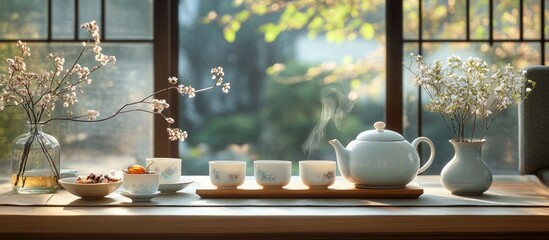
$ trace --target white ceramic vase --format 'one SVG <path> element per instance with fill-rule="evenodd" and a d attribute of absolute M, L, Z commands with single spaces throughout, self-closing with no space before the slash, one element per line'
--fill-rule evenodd
<path fill-rule="evenodd" d="M 484 138 L 483 140 L 474 142 L 456 142 L 453 140 L 449 140 L 455 150 L 455 155 L 442 170 L 441 175 L 441 184 L 453 194 L 458 195 L 481 195 L 487 190 L 488 190 L 492 183 L 492 175 L 490 170 L 482 158 L 481 151 L 482 146 L 485 142 Z"/>

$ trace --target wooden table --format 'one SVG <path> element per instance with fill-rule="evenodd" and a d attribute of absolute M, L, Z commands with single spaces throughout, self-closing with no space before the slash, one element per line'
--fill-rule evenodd
<path fill-rule="evenodd" d="M 195 187 L 209 179 L 204 176 L 196 176 L 194 187 L 187 188 L 174 195 L 167 195 L 156 198 L 150 203 L 134 204 L 116 192 L 103 200 L 94 202 L 79 200 L 63 190 L 51 195 L 19 195 L 11 193 L 7 182 L 0 183 L 0 238 L 13 238 L 26 236 L 30 238 L 47 237 L 59 239 L 111 239 L 115 238 L 134 239 L 179 239 L 183 236 L 204 239 L 237 238 L 260 239 L 354 239 L 367 238 L 393 239 L 397 238 L 462 239 L 468 237 L 487 239 L 511 239 L 528 237 L 528 239 L 548 239 L 549 233 L 549 190 L 533 176 L 496 176 L 493 186 L 485 195 L 476 197 L 460 197 L 452 195 L 440 186 L 438 176 L 420 176 L 414 181 L 426 191 L 419 199 L 398 200 L 394 199 L 344 199 L 294 199 L 246 199 L 242 200 L 220 199 L 200 199 L 194 192 Z M 338 177 L 338 181 L 346 181 Z"/>

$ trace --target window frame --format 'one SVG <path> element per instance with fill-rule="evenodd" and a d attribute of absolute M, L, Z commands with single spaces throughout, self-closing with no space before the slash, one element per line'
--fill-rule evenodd
<path fill-rule="evenodd" d="M 391 26 L 386 28 L 386 67 L 391 66 L 391 71 L 386 71 L 387 76 L 386 83 L 386 99 L 385 118 L 387 127 L 399 133 L 403 133 L 403 68 L 402 63 L 404 45 L 408 43 L 417 43 L 419 47 L 419 54 L 422 54 L 422 44 L 436 42 L 485 42 L 491 45 L 495 42 L 540 42 L 541 65 L 545 64 L 545 45 L 547 41 L 545 37 L 545 0 L 540 0 L 542 12 L 541 17 L 541 35 L 539 39 L 524 39 L 524 24 L 523 20 L 524 0 L 519 0 L 519 27 L 520 35 L 519 39 L 493 39 L 493 0 L 489 0 L 489 39 L 470 39 L 469 18 L 470 0 L 466 0 L 466 39 L 429 39 L 423 38 L 422 29 L 423 0 L 418 0 L 419 21 L 418 28 L 419 33 L 417 39 L 405 39 L 403 25 L 403 1 L 392 1 L 386 0 L 386 26 Z M 104 42 L 153 43 L 153 51 L 154 91 L 160 90 L 168 86 L 167 77 L 178 75 L 178 53 L 179 46 L 178 13 L 179 0 L 153 0 L 153 39 L 109 39 L 105 34 L 105 0 L 100 0 L 101 8 L 101 31 Z M 154 116 L 153 123 L 153 151 L 155 157 L 179 157 L 178 142 L 168 140 L 167 133 L 164 120 Z M 28 42 L 79 42 L 78 29 L 80 24 L 75 19 L 75 34 L 74 39 L 52 39 L 52 0 L 48 0 L 47 8 L 48 26 L 46 39 L 21 39 Z M 167 99 L 171 106 L 167 111 L 170 116 L 179 116 L 179 95 L 165 93 L 155 97 Z M 418 110 L 418 134 L 421 135 L 422 131 L 421 123 L 422 113 Z M 75 0 L 75 18 L 78 19 L 78 0 Z M 0 42 L 14 42 L 15 40 L 0 39 Z M 421 111 L 422 106 L 419 100 L 417 107 Z"/>
<path fill-rule="evenodd" d="M 153 29 L 154 68 L 154 92 L 168 87 L 169 83 L 167 80 L 169 76 L 178 76 L 178 55 L 179 47 L 178 38 L 179 40 L 178 21 L 178 0 L 154 0 Z M 155 157 L 179 157 L 178 141 L 168 141 L 168 135 L 166 128 L 165 120 L 158 117 L 153 118 L 153 142 L 154 148 L 153 152 Z M 175 94 L 164 93 L 157 96 L 166 99 L 170 104 L 170 108 L 166 109 L 168 115 L 173 116 L 179 116 L 179 96 Z"/>

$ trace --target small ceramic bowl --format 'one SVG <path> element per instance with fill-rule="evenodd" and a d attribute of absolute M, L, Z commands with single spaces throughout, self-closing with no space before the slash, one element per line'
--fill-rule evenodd
<path fill-rule="evenodd" d="M 59 183 L 70 193 L 79 197 L 86 199 L 95 199 L 102 198 L 108 195 L 113 192 L 122 185 L 123 181 L 121 180 L 117 182 L 105 183 L 90 183 L 86 184 L 82 183 L 77 183 L 76 181 L 78 177 L 72 177 L 68 178 L 63 178 L 59 180 Z"/>
<path fill-rule="evenodd" d="M 325 189 L 329 186 L 333 184 L 335 181 L 336 165 L 336 161 L 312 160 L 308 160 L 304 161 L 299 161 L 299 172 L 302 182 L 306 185 L 311 189 Z"/>
<path fill-rule="evenodd" d="M 155 194 L 158 190 L 159 186 L 160 174 L 159 172 L 152 172 L 145 174 L 136 174 L 124 173 L 124 187 L 128 193 L 133 194 L 139 195 L 148 194 Z"/>
<path fill-rule="evenodd" d="M 255 160 L 254 163 L 254 174 L 256 182 L 264 188 L 281 188 L 285 186 L 290 182 L 291 176 L 291 161 L 273 160 Z"/>
<path fill-rule="evenodd" d="M 244 183 L 246 172 L 246 162 L 242 161 L 209 161 L 209 174 L 211 182 L 213 185 L 220 189 L 235 189 L 239 186 Z"/>

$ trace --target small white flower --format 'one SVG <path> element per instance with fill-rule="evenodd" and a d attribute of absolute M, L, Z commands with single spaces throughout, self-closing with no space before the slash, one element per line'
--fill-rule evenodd
<path fill-rule="evenodd" d="M 189 98 L 194 98 L 195 96 L 196 91 L 195 88 L 194 88 L 190 86 L 188 87 L 188 91 L 187 93 Z"/>
<path fill-rule="evenodd" d="M 176 122 L 175 121 L 173 118 L 169 117 L 164 119 L 166 120 L 168 124 L 172 124 Z"/>
<path fill-rule="evenodd" d="M 176 77 L 169 77 L 168 80 L 172 85 L 176 85 L 178 82 L 178 78 Z"/>
<path fill-rule="evenodd" d="M 228 93 L 230 88 L 230 83 L 225 83 L 224 85 L 223 83 L 222 92 L 224 93 Z"/>
<path fill-rule="evenodd" d="M 167 103 L 165 99 L 153 99 L 152 103 L 153 107 L 153 110 L 159 113 L 161 113 L 164 109 L 169 108 L 170 105 Z"/>
<path fill-rule="evenodd" d="M 30 49 L 26 43 L 19 40 L 17 41 L 17 45 L 20 49 L 22 53 L 22 56 L 29 56 L 31 55 L 30 50 Z"/>
<path fill-rule="evenodd" d="M 181 85 L 178 86 L 177 89 L 178 92 L 183 95 L 187 94 L 189 90 L 189 87 L 187 87 L 181 84 Z"/>
<path fill-rule="evenodd" d="M 93 121 L 97 119 L 96 118 L 101 114 L 98 111 L 94 110 L 87 110 L 87 115 L 86 113 L 87 118 L 89 121 Z"/>
<path fill-rule="evenodd" d="M 169 140 L 174 141 L 178 141 L 176 140 L 183 141 L 188 137 L 187 131 L 182 131 L 182 130 L 178 128 L 167 128 L 168 136 Z"/>

